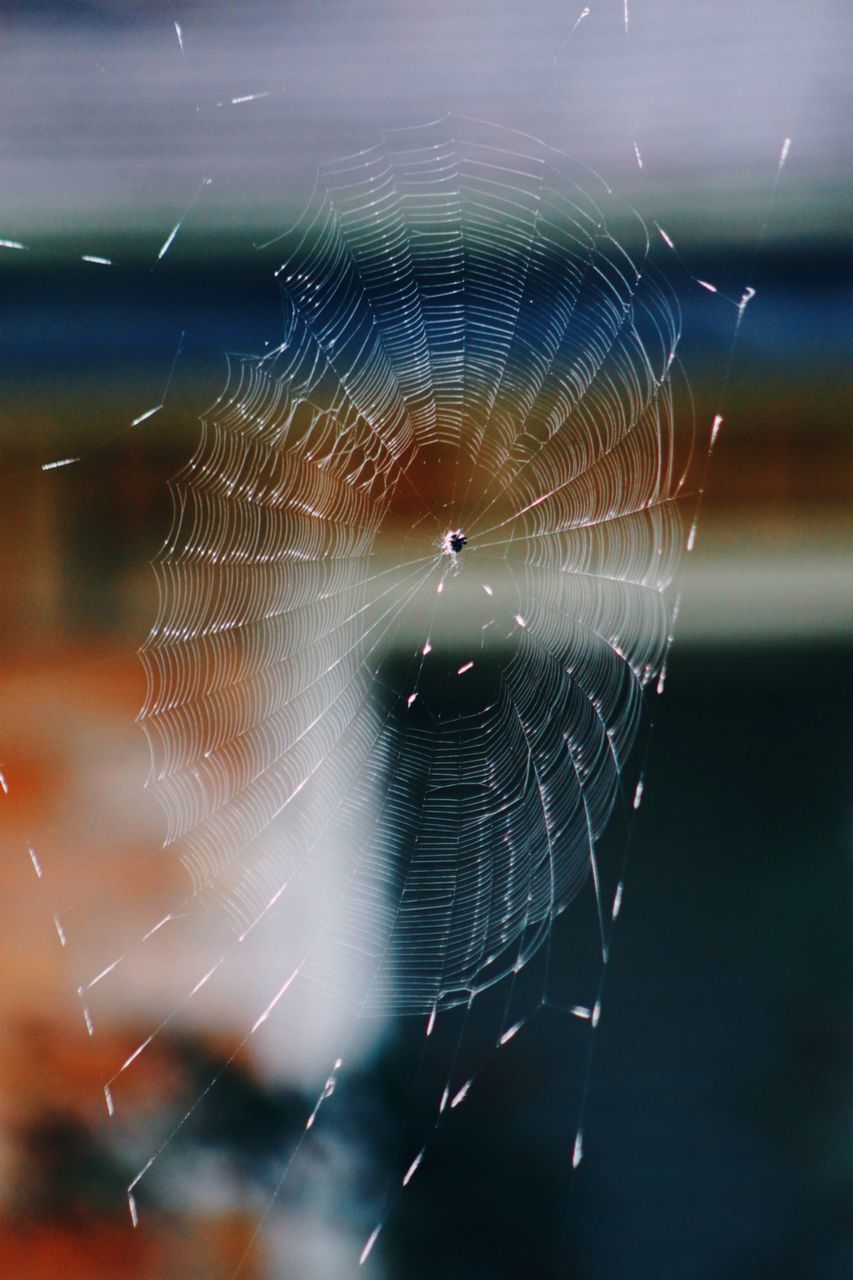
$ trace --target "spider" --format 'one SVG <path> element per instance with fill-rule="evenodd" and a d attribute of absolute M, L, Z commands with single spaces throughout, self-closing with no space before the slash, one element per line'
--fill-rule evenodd
<path fill-rule="evenodd" d="M 467 544 L 467 538 L 461 529 L 450 530 L 444 537 L 441 546 L 442 551 L 455 556 L 462 551 L 463 547 Z"/>

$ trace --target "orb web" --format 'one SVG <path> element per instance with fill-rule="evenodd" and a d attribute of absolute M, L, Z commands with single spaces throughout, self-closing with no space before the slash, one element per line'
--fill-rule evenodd
<path fill-rule="evenodd" d="M 151 747 L 153 783 L 168 815 L 167 843 L 190 877 L 186 908 L 217 913 L 238 942 L 275 934 L 283 973 L 338 990 L 361 1011 L 429 1012 L 461 1003 L 526 963 L 588 878 L 595 886 L 601 951 L 606 953 L 609 904 L 602 904 L 595 853 L 640 722 L 643 690 L 660 676 L 670 633 L 669 587 L 683 539 L 677 507 L 691 456 L 692 419 L 672 387 L 679 309 L 639 222 L 629 225 L 633 248 L 611 231 L 610 193 L 595 176 L 527 137 L 475 122 L 450 119 L 389 135 L 373 148 L 322 168 L 314 199 L 277 272 L 285 313 L 284 338 L 266 355 L 230 357 L 227 385 L 204 419 L 198 451 L 173 483 L 174 523 L 158 562 L 159 614 L 142 652 L 150 689 L 140 718 Z"/>

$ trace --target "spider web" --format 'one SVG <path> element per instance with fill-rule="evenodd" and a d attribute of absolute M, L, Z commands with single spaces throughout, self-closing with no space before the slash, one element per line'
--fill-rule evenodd
<path fill-rule="evenodd" d="M 226 386 L 203 419 L 198 449 L 172 484 L 174 522 L 155 567 L 160 610 L 141 653 L 149 687 L 140 719 L 152 753 L 150 782 L 167 816 L 165 848 L 186 871 L 186 891 L 125 955 L 145 948 L 167 922 L 202 917 L 211 955 L 189 983 L 182 1007 L 223 974 L 238 950 L 276 955 L 276 971 L 228 1064 L 268 1019 L 282 1015 L 296 981 L 343 1000 L 355 1016 L 420 1013 L 429 1021 L 520 972 L 547 946 L 556 917 L 586 888 L 599 969 L 604 965 L 623 886 L 605 891 L 595 847 L 621 794 L 649 686 L 662 688 L 676 602 L 668 592 L 685 539 L 679 511 L 693 454 L 693 416 L 678 366 L 679 308 L 640 219 L 619 207 L 598 176 L 527 136 L 469 119 L 450 118 L 391 133 L 374 147 L 324 167 L 302 224 L 274 244 L 284 311 L 284 338 L 267 354 L 230 356 Z M 452 1068 L 438 1110 L 461 1103 L 472 1081 L 451 1089 Z M 105 1094 L 166 1025 L 171 1013 L 115 1073 Z M 569 1011 L 597 1025 L 593 999 Z M 128 1191 L 135 1221 L 134 1189 L 163 1147 L 144 1164 Z M 628 803 L 639 804 L 643 781 L 631 778 Z M 335 1090 L 339 1057 L 316 1106 Z M 499 1047 L 519 1028 L 507 1015 Z"/>

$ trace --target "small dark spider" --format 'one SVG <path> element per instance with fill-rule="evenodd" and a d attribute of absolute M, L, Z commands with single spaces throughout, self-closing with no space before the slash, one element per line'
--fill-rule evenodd
<path fill-rule="evenodd" d="M 455 531 L 450 534 L 448 540 L 448 544 L 451 551 L 455 554 L 460 552 L 467 543 L 467 537 L 460 531 Z"/>

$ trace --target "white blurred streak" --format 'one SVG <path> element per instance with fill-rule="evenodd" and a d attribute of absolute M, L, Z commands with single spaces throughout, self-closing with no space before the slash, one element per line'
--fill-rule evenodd
<path fill-rule="evenodd" d="M 266 1022 L 278 1003 L 289 988 L 299 973 L 298 967 L 291 974 L 282 985 L 272 1000 L 265 1009 L 252 1026 L 250 1034 L 254 1034 L 262 1024 Z"/>
<path fill-rule="evenodd" d="M 406 1187 L 411 1180 L 421 1163 L 425 1154 L 425 1148 L 423 1148 L 414 1159 L 411 1163 L 403 1177 L 401 1186 Z"/>
<path fill-rule="evenodd" d="M 655 223 L 658 231 L 665 243 L 672 251 L 676 248 L 673 240 L 666 230 L 663 229 L 659 224 Z"/>
<path fill-rule="evenodd" d="M 134 418 L 131 423 L 131 427 L 136 427 L 159 412 L 163 408 L 163 404 L 158 404 Z"/>
<path fill-rule="evenodd" d="M 739 324 L 748 305 L 755 296 L 756 290 L 748 285 L 744 291 L 738 304 L 738 324 Z"/>
<path fill-rule="evenodd" d="M 499 1047 L 502 1047 L 509 1042 L 516 1036 L 523 1025 L 523 1021 L 519 1021 L 512 1026 L 502 1034 L 499 1040 Z"/>
<path fill-rule="evenodd" d="M 468 1080 L 455 1094 L 450 1102 L 451 1109 L 458 1107 L 466 1099 L 474 1080 Z"/>
<path fill-rule="evenodd" d="M 569 32 L 556 51 L 553 61 L 556 62 L 579 26 L 590 13 L 590 8 L 586 5 L 578 16 Z"/>
<path fill-rule="evenodd" d="M 158 260 L 162 260 L 171 247 L 186 218 L 192 209 L 202 190 L 212 184 L 212 178 L 208 177 L 203 179 L 195 193 L 179 219 L 170 232 L 160 249 L 157 256 Z"/>
<path fill-rule="evenodd" d="M 284 86 L 278 89 L 256 92 L 230 98 L 230 105 L 239 105 L 278 95 L 285 92 Z"/>
<path fill-rule="evenodd" d="M 75 457 L 70 457 L 42 464 L 41 470 L 46 471 L 71 465 L 80 461 L 80 456 Z"/>
<path fill-rule="evenodd" d="M 617 885 L 612 906 L 611 914 L 611 918 L 615 921 L 618 917 L 620 913 L 623 899 L 623 884 L 621 880 Z"/>
<path fill-rule="evenodd" d="M 379 1235 L 381 1229 L 381 1225 L 373 1229 L 363 1248 L 359 1258 L 359 1265 L 363 1265 L 367 1261 Z"/>
<path fill-rule="evenodd" d="M 160 260 L 165 256 L 172 244 L 180 229 L 181 224 L 180 220 L 173 228 L 162 245 L 158 253 L 158 260 Z"/>

